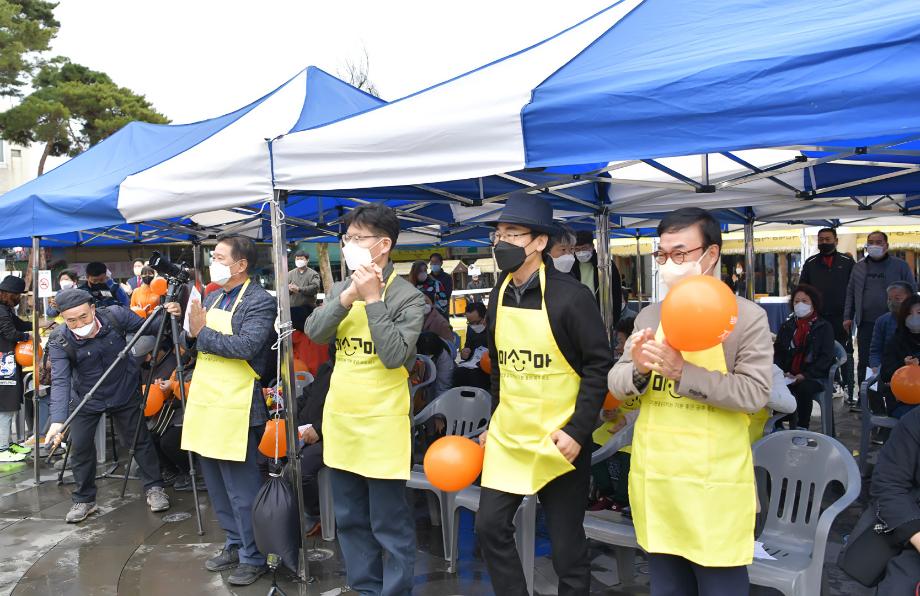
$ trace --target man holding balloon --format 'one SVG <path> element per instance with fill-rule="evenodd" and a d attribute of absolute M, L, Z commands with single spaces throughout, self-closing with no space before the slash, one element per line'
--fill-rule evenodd
<path fill-rule="evenodd" d="M 634 433 L 629 490 L 638 543 L 648 552 L 652 595 L 736 596 L 749 593 L 747 569 L 753 558 L 756 494 L 749 434 L 750 415 L 764 407 L 770 398 L 773 350 L 765 311 L 754 303 L 735 295 L 717 278 L 722 240 L 719 224 L 706 210 L 684 207 L 665 216 L 657 229 L 661 241 L 655 256 L 667 294 L 663 303 L 650 305 L 639 314 L 623 355 L 608 375 L 610 392 L 626 399 L 640 396 L 641 406 Z"/>
<path fill-rule="evenodd" d="M 504 596 L 527 595 L 527 587 L 513 537 L 513 517 L 525 495 L 538 494 L 545 513 L 560 596 L 588 594 L 590 585 L 590 565 L 583 525 L 589 483 L 591 438 L 606 391 L 605 377 L 612 364 L 609 342 L 592 292 L 572 277 L 555 269 L 550 258 L 550 237 L 556 233 L 551 204 L 523 193 L 510 196 L 492 235 L 496 262 L 503 272 L 489 302 L 489 346 L 492 365 L 492 393 L 498 404 L 487 430 L 479 438 L 485 448 L 480 506 L 475 525 L 495 593 Z"/>

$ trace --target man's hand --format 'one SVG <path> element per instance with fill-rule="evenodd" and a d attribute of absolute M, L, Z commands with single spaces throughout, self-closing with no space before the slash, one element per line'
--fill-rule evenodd
<path fill-rule="evenodd" d="M 627 343 L 631 346 L 630 348 L 633 365 L 638 372 L 644 375 L 650 374 L 651 370 L 647 363 L 643 350 L 645 344 L 653 339 L 654 335 L 650 327 L 636 332 L 629 338 Z"/>
<path fill-rule="evenodd" d="M 61 443 L 62 439 L 62 431 L 64 428 L 64 423 L 52 423 L 49 428 L 46 434 L 44 445 L 50 445 L 53 443 L 55 447 Z"/>
<path fill-rule="evenodd" d="M 607 432 L 611 434 L 615 434 L 625 427 L 627 422 L 626 416 L 620 416 L 615 422 L 614 424 L 607 428 Z"/>
<path fill-rule="evenodd" d="M 313 444 L 319 441 L 319 436 L 315 429 L 312 426 L 304 430 L 304 431 L 301 435 L 301 439 L 307 444 Z"/>
<path fill-rule="evenodd" d="M 290 293 L 298 293 L 299 291 L 299 287 L 292 283 L 288 283 L 288 288 Z"/>
<path fill-rule="evenodd" d="M 380 273 L 372 266 L 363 265 L 351 275 L 352 283 L 358 294 L 364 301 L 370 303 L 380 301 L 383 288 Z"/>
<path fill-rule="evenodd" d="M 461 360 L 467 360 L 471 357 L 472 352 L 470 348 L 463 348 L 460 353 Z"/>
<path fill-rule="evenodd" d="M 206 325 L 206 320 L 207 312 L 198 300 L 190 300 L 188 305 L 189 311 L 189 335 L 192 337 L 197 337 Z"/>
<path fill-rule="evenodd" d="M 844 320 L 842 325 L 845 331 L 850 332 L 852 328 L 853 322 L 852 320 Z"/>
<path fill-rule="evenodd" d="M 339 300 L 341 304 L 344 308 L 350 308 L 355 301 L 361 299 L 358 295 L 357 290 L 352 282 L 339 296 Z"/>
<path fill-rule="evenodd" d="M 665 377 L 679 382 L 684 364 L 684 360 L 681 353 L 666 343 L 651 340 L 644 343 L 642 350 L 642 354 L 649 368 Z"/>
<path fill-rule="evenodd" d="M 910 542 L 919 553 L 920 551 L 920 532 L 918 532 L 913 535 L 909 540 Z"/>
<path fill-rule="evenodd" d="M 182 317 L 182 312 L 181 305 L 176 302 L 169 302 L 164 305 L 164 307 L 167 313 L 173 316 L 178 317 Z"/>
<path fill-rule="evenodd" d="M 920 364 L 920 359 L 919 361 L 917 357 L 908 356 L 904 358 L 905 365 L 916 365 Z"/>
<path fill-rule="evenodd" d="M 571 463 L 574 461 L 581 451 L 581 446 L 565 432 L 561 430 L 558 430 L 553 432 L 550 436 L 556 446 L 565 458 Z"/>
<path fill-rule="evenodd" d="M 54 297 L 50 297 L 49 300 L 49 304 L 52 308 L 57 309 L 57 307 L 56 302 Z"/>
<path fill-rule="evenodd" d="M 478 437 L 478 441 L 480 445 L 481 448 L 485 449 L 487 439 L 488 429 L 485 429 Z"/>

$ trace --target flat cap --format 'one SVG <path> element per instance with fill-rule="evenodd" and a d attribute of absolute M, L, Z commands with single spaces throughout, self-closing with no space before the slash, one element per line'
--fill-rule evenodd
<path fill-rule="evenodd" d="M 68 289 L 58 292 L 54 299 L 59 312 L 63 312 L 67 310 L 93 301 L 92 295 L 87 291 L 80 289 Z"/>

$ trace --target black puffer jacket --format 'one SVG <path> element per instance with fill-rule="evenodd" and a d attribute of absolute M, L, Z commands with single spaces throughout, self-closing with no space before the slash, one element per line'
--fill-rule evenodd
<path fill-rule="evenodd" d="M 834 347 L 834 331 L 832 327 L 825 319 L 818 317 L 814 322 L 804 344 L 805 357 L 802 366 L 802 374 L 809 379 L 824 380 L 828 378 L 829 371 L 835 360 Z M 791 366 L 796 350 L 793 344 L 793 340 L 796 328 L 796 317 L 793 315 L 783 322 L 777 335 L 774 345 L 774 363 L 785 372 L 791 372 Z"/>
<path fill-rule="evenodd" d="M 905 542 L 916 533 L 920 531 L 920 505 L 917 500 L 920 493 L 920 408 L 916 408 L 902 417 L 879 454 L 872 478 L 870 493 L 880 522 L 884 523 L 892 532 L 892 538 L 898 542 Z"/>

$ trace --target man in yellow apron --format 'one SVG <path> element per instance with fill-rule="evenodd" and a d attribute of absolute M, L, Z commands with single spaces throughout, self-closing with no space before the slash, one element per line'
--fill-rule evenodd
<path fill-rule="evenodd" d="M 765 311 L 754 303 L 738 297 L 738 323 L 722 344 L 700 352 L 679 352 L 668 345 L 660 327 L 660 303 L 641 310 L 623 354 L 609 374 L 609 390 L 627 400 L 641 395 L 641 406 L 634 433 L 629 484 L 630 501 L 638 542 L 648 552 L 652 595 L 739 596 L 750 592 L 746 565 L 752 563 L 756 499 L 749 432 L 750 414 L 761 410 L 769 401 L 772 378 L 772 346 Z M 687 276 L 717 273 L 722 240 L 719 224 L 707 211 L 696 208 L 682 208 L 665 216 L 658 227 L 660 243 L 656 256 L 661 282 L 668 287 Z"/>
<path fill-rule="evenodd" d="M 504 596 L 526 595 L 527 586 L 513 537 L 513 516 L 525 495 L 538 494 L 544 510 L 552 548 L 553 565 L 559 580 L 559 596 L 588 595 L 590 583 L 590 565 L 583 523 L 589 487 L 591 435 L 606 392 L 606 375 L 613 361 L 601 316 L 591 291 L 568 274 L 555 270 L 550 255 L 550 238 L 555 230 L 550 203 L 522 193 L 509 198 L 492 236 L 496 261 L 503 273 L 489 303 L 489 347 L 493 364 L 492 392 L 498 403 L 487 432 L 479 438 L 485 447 L 482 488 L 476 528 L 495 593 Z"/>
<path fill-rule="evenodd" d="M 204 566 L 214 572 L 234 568 L 227 581 L 234 585 L 249 585 L 267 571 L 265 556 L 256 548 L 252 525 L 251 512 L 254 499 L 263 482 L 257 464 L 257 450 L 268 416 L 257 372 L 262 370 L 271 354 L 270 337 L 276 315 L 276 300 L 259 285 L 250 281 L 250 274 L 256 263 L 256 247 L 250 239 L 240 236 L 230 236 L 220 240 L 213 251 L 210 268 L 210 279 L 222 288 L 207 295 L 203 305 L 196 301 L 189 302 L 189 344 L 197 350 L 197 357 L 184 418 L 181 445 L 182 449 L 198 453 L 211 504 L 226 535 L 224 548 Z M 179 303 L 169 303 L 167 311 L 181 317 Z"/>
<path fill-rule="evenodd" d="M 410 471 L 410 401 L 407 372 L 415 362 L 417 341 L 425 316 L 423 295 L 407 281 L 396 275 L 389 257 L 399 235 L 399 222 L 391 208 L 378 204 L 365 204 L 348 213 L 343 254 L 352 275 L 343 282 L 335 285 L 327 296 L 324 305 L 313 312 L 305 324 L 305 334 L 316 343 L 336 342 L 335 364 L 323 413 L 324 464 L 330 468 L 338 536 L 351 589 L 363 595 L 397 596 L 412 593 L 416 545 L 414 517 L 406 498 L 406 484 Z"/>

